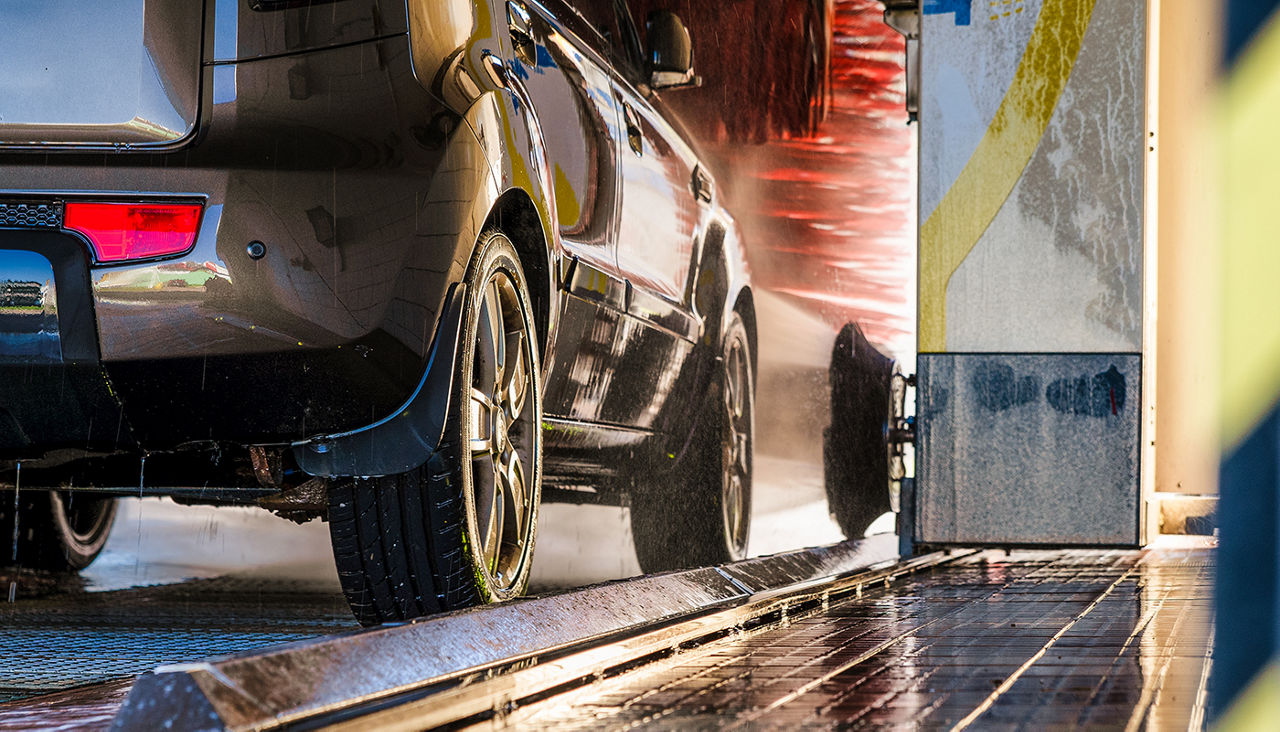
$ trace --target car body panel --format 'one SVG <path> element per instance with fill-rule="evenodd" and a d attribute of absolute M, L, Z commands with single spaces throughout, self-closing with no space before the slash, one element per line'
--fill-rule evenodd
<path fill-rule="evenodd" d="M 514 200 L 529 208 L 532 225 L 512 238 L 548 307 L 538 329 L 543 340 L 545 476 L 550 484 L 628 479 L 637 465 L 668 466 L 682 451 L 707 396 L 729 310 L 749 292 L 736 224 L 711 195 L 699 200 L 692 184 L 698 153 L 664 117 L 662 99 L 635 80 L 634 68 L 591 46 L 541 3 L 523 2 L 529 17 L 512 19 L 505 1 L 341 0 L 331 10 L 352 22 L 340 28 L 291 9 L 264 13 L 241 1 L 211 0 L 200 77 L 199 126 L 180 151 L 65 151 L 35 159 L 24 151 L 0 150 L 0 203 L 11 200 L 193 200 L 205 205 L 194 248 L 181 256 L 112 266 L 80 265 L 89 306 L 104 392 L 86 400 L 117 428 L 94 427 L 83 454 L 153 452 L 212 445 L 313 445 L 394 420 L 421 384 L 447 289 L 462 280 L 475 243 L 486 226 L 507 227 L 502 217 Z M 30 435 L 0 444 L 0 456 L 53 461 Z M 639 156 L 629 146 L 623 103 L 637 113 L 644 145 Z M 0 231 L 0 249 L 27 247 L 31 231 Z M 359 455 L 338 462 L 359 474 Z M 65 247 L 76 235 L 57 232 Z"/>
<path fill-rule="evenodd" d="M 706 214 L 699 207 L 691 189 L 696 157 L 670 126 L 662 120 L 644 96 L 619 83 L 615 92 L 629 117 L 628 134 L 634 142 L 623 155 L 623 205 L 620 212 L 617 257 L 619 271 L 625 272 L 634 286 L 675 303 L 684 303 L 697 238 L 704 233 Z"/>
<path fill-rule="evenodd" d="M 457 281 L 498 193 L 484 151 L 468 127 L 417 84 L 409 70 L 407 38 L 402 36 L 295 58 L 279 57 L 204 69 L 210 78 L 208 126 L 196 147 L 182 152 L 139 156 L 68 154 L 32 164 L 20 153 L 0 154 L 0 194 L 103 198 L 192 197 L 207 203 L 196 247 L 178 259 L 94 268 L 92 278 L 101 357 L 121 396 L 147 418 L 132 421 L 150 450 L 198 439 L 252 441 L 304 439 L 308 434 L 356 428 L 398 407 L 418 383 L 447 283 Z M 199 407 L 272 386 L 239 425 Z M 328 82 L 300 94 L 289 85 L 300 64 Z M 164 427 L 173 406 L 191 410 L 190 423 L 175 431 Z M 255 261 L 245 251 L 252 240 L 265 243 L 265 258 Z M 149 375 L 146 364 L 159 360 L 166 366 Z"/>

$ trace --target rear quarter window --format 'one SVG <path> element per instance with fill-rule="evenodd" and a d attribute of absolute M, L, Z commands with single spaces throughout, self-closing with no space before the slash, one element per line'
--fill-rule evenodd
<path fill-rule="evenodd" d="M 309 51 L 407 32 L 406 0 L 215 0 L 213 61 L 232 61 Z"/>
<path fill-rule="evenodd" d="M 562 25 L 585 44 L 615 66 L 627 64 L 623 42 L 613 6 L 613 0 L 545 0 L 544 5 L 553 12 Z"/>

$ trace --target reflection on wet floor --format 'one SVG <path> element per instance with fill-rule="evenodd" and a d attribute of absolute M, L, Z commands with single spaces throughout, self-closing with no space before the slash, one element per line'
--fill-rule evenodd
<path fill-rule="evenodd" d="M 607 681 L 517 711 L 505 720 L 513 726 L 566 728 L 681 727 L 966 727 L 1199 729 L 1202 725 L 1210 649 L 1212 549 L 1203 544 L 1141 551 L 987 551 L 893 585 L 833 604 L 822 612 L 703 647 Z"/>
<path fill-rule="evenodd" d="M 103 555 L 83 574 L 57 578 L 29 573 L 18 574 L 15 602 L 0 605 L 0 702 L 111 680 L 130 679 L 161 664 L 188 661 L 332 633 L 357 627 L 337 586 L 324 527 L 294 525 L 257 510 L 239 508 L 219 509 L 179 506 L 167 500 L 124 501 Z M 0 726 L 22 727 L 7 710 L 0 710 Z"/>
<path fill-rule="evenodd" d="M 260 580 L 266 588 L 277 585 L 303 587 L 319 592 L 341 593 L 331 554 L 327 524 L 315 521 L 300 525 L 279 518 L 262 509 L 245 507 L 184 506 L 167 499 L 122 499 L 116 521 L 103 553 L 81 575 L 87 591 L 111 591 L 226 576 Z"/>

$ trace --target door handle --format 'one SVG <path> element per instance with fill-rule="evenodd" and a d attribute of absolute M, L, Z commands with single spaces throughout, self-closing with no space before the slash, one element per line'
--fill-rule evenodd
<path fill-rule="evenodd" d="M 509 85 L 506 66 L 501 58 L 488 51 L 482 52 L 482 59 L 485 63 L 484 67 L 485 69 L 496 86 L 508 89 Z"/>
<path fill-rule="evenodd" d="M 643 156 L 643 134 L 639 116 L 629 103 L 623 102 L 622 105 L 629 145 L 634 153 L 639 156 Z"/>
<path fill-rule="evenodd" d="M 697 165 L 695 168 L 691 177 L 690 188 L 696 199 L 709 203 L 713 200 L 714 191 L 713 184 L 710 177 L 703 169 L 701 165 Z"/>

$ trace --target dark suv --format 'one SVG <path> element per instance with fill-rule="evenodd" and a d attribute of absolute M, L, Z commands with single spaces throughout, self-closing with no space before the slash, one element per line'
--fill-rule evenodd
<path fill-rule="evenodd" d="M 725 561 L 744 553 L 751 494 L 755 317 L 736 225 L 719 204 L 714 179 L 666 110 L 662 96 L 694 83 L 690 34 L 670 11 L 633 19 L 624 0 L 44 0 L 0 5 L 0 484 L 0 536 L 17 538 L 0 565 L 57 570 L 83 568 L 102 548 L 119 495 L 168 495 L 181 502 L 258 504 L 293 519 L 328 518 L 343 589 L 363 623 L 393 620 L 515 596 L 527 583 L 540 500 L 630 504 L 639 559 L 646 570 Z"/>

